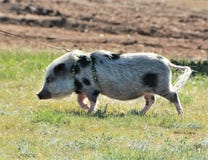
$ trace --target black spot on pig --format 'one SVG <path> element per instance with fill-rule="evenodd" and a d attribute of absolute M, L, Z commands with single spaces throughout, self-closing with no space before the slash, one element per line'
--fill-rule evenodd
<path fill-rule="evenodd" d="M 103 56 L 106 57 L 110 60 L 115 60 L 119 59 L 121 54 L 117 54 L 111 53 L 113 54 L 107 54 Z"/>
<path fill-rule="evenodd" d="M 143 84 L 152 88 L 155 88 L 157 85 L 158 79 L 158 75 L 155 73 L 148 73 L 144 75 L 143 74 L 142 80 Z"/>
<path fill-rule="evenodd" d="M 121 54 L 111 54 L 111 58 L 112 60 L 116 60 L 119 59 Z"/>
<path fill-rule="evenodd" d="M 92 94 L 92 96 L 91 100 L 94 102 L 98 101 L 97 100 L 97 98 L 100 92 L 98 90 L 94 90 Z"/>
<path fill-rule="evenodd" d="M 100 92 L 98 90 L 94 90 L 96 91 L 93 91 L 93 95 L 96 96 L 98 96 Z"/>
<path fill-rule="evenodd" d="M 89 64 L 90 66 L 90 59 L 86 56 L 80 56 L 78 62 L 77 60 L 78 65 L 79 63 L 82 68 L 83 66 L 83 68 L 88 66 Z"/>
<path fill-rule="evenodd" d="M 82 82 L 87 86 L 91 85 L 90 81 L 86 78 L 84 78 L 83 77 Z"/>
<path fill-rule="evenodd" d="M 77 94 L 82 92 L 83 85 L 82 84 L 78 79 L 75 79 L 75 83 L 74 81 L 75 85 L 75 91 Z"/>
<path fill-rule="evenodd" d="M 54 75 L 56 75 L 57 76 L 62 74 L 65 73 L 65 65 L 66 64 L 62 63 L 57 65 L 54 67 Z"/>

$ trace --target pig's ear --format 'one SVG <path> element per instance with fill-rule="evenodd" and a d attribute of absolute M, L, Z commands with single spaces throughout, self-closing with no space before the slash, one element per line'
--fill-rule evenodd
<path fill-rule="evenodd" d="M 57 75 L 63 74 L 65 71 L 65 64 L 63 63 L 61 63 L 57 65 L 54 67 L 54 74 Z"/>

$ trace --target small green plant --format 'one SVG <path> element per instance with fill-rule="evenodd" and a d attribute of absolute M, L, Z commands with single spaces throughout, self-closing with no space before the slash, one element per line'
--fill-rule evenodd
<path fill-rule="evenodd" d="M 18 143 L 17 146 L 18 151 L 19 155 L 19 157 L 20 159 L 25 158 L 30 158 L 35 157 L 34 153 L 32 152 L 30 147 L 31 147 L 29 142 L 25 139 L 21 138 Z"/>
<path fill-rule="evenodd" d="M 50 110 L 40 110 L 40 111 L 33 113 L 32 117 L 32 121 L 33 123 L 37 123 L 41 122 L 51 124 L 59 125 L 63 123 L 66 118 L 65 119 L 66 115 L 66 114 L 63 113 Z"/>

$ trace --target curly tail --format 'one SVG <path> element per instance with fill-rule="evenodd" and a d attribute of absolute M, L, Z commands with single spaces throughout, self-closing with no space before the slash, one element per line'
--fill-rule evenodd
<path fill-rule="evenodd" d="M 192 73 L 192 69 L 190 67 L 186 66 L 181 66 L 170 63 L 170 67 L 176 68 L 177 69 L 184 70 L 184 73 L 182 74 L 177 78 L 175 83 L 173 87 L 174 90 L 179 91 L 184 87 L 187 81 L 191 75 Z"/>

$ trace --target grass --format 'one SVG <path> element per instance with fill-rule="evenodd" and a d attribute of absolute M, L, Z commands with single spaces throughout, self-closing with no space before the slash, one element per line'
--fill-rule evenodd
<path fill-rule="evenodd" d="M 29 50 L 16 51 L 0 50 L 0 152 L 0 159 L 4 160 L 11 159 L 80 159 L 119 160 L 146 159 L 150 160 L 173 159 L 192 159 L 190 160 L 200 159 L 205 160 L 208 156 L 208 109 L 207 105 L 208 77 L 199 75 L 191 78 L 186 86 L 180 94 L 181 101 L 185 112 L 183 117 L 178 116 L 173 105 L 162 98 L 157 97 L 157 102 L 145 116 L 138 116 L 135 111 L 141 109 L 144 104 L 142 99 L 126 102 L 122 102 L 110 99 L 103 96 L 99 97 L 100 104 L 98 112 L 94 114 L 88 114 L 79 108 L 76 102 L 76 94 L 61 100 L 39 101 L 36 95 L 41 86 L 45 68 L 54 58 L 58 57 L 61 53 L 45 51 L 39 51 L 35 53 Z"/>

